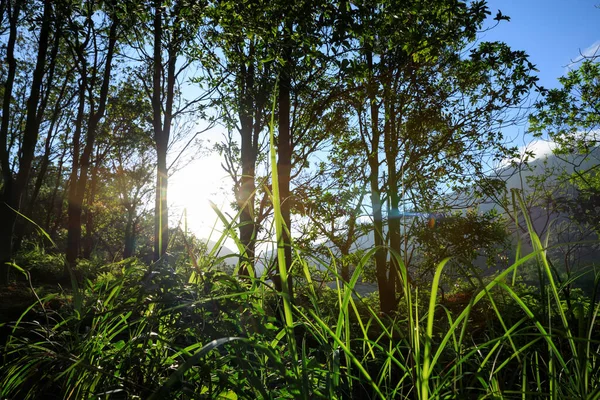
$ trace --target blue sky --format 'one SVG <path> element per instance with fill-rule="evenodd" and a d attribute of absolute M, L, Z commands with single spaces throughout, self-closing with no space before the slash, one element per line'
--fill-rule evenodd
<path fill-rule="evenodd" d="M 566 73 L 565 67 L 579 56 L 580 52 L 600 45 L 600 8 L 600 0 L 493 0 L 487 2 L 493 18 L 499 8 L 506 15 L 511 17 L 510 22 L 504 21 L 483 36 L 483 40 L 497 40 L 506 42 L 514 49 L 525 50 L 539 70 L 540 83 L 547 88 L 558 87 L 558 78 Z"/>
<path fill-rule="evenodd" d="M 515 50 L 523 50 L 529 55 L 529 59 L 538 69 L 539 84 L 549 89 L 561 86 L 557 79 L 579 64 L 573 62 L 581 59 L 581 53 L 592 53 L 596 50 L 599 55 L 600 37 L 600 0 L 489 0 L 487 4 L 491 14 L 488 21 L 488 27 L 496 23 L 493 19 L 498 10 L 510 17 L 510 21 L 502 21 L 497 26 L 481 35 L 481 40 L 505 42 Z M 513 144 L 519 146 L 523 151 L 527 148 L 539 156 L 549 153 L 553 145 L 550 141 L 536 140 L 526 134 L 527 122 L 525 118 L 519 125 L 504 129 L 505 137 L 514 138 Z"/>

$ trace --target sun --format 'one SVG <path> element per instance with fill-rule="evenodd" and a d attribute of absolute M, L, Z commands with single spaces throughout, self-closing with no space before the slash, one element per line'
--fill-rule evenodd
<path fill-rule="evenodd" d="M 172 227 L 180 222 L 184 225 L 184 215 L 187 220 L 188 229 L 201 239 L 218 238 L 223 227 L 216 212 L 212 209 L 210 202 L 214 203 L 223 214 L 233 215 L 231 204 L 233 197 L 231 189 L 232 180 L 220 165 L 219 155 L 213 154 L 192 162 L 179 171 L 175 172 L 170 179 L 168 197 L 170 208 L 170 218 Z"/>

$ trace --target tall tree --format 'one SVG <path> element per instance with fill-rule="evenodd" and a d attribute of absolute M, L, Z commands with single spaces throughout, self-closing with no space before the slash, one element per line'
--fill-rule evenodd
<path fill-rule="evenodd" d="M 77 64 L 80 85 L 79 89 L 78 108 L 73 137 L 73 154 L 68 196 L 68 232 L 66 256 L 67 263 L 65 268 L 72 268 L 80 254 L 81 248 L 83 204 L 88 182 L 91 163 L 99 125 L 105 113 L 110 84 L 112 78 L 113 60 L 115 56 L 120 25 L 117 6 L 114 2 L 105 4 L 105 8 L 102 13 L 104 21 L 99 22 L 95 15 L 97 5 L 93 0 L 84 4 L 83 15 L 71 19 L 70 23 L 79 33 L 70 40 L 70 46 Z M 104 28 L 107 37 L 103 48 L 99 39 L 100 32 Z M 84 143 L 80 140 L 85 129 L 85 136 Z M 80 150 L 83 143 L 83 151 Z M 68 269 L 64 272 L 68 275 Z"/>
<path fill-rule="evenodd" d="M 399 2 L 385 3 L 365 1 L 358 4 L 354 10 L 353 41 L 356 45 L 355 64 L 350 67 L 357 74 L 351 81 L 365 94 L 356 96 L 364 101 L 357 108 L 357 118 L 362 136 L 365 156 L 369 161 L 369 174 L 375 241 L 378 250 L 375 256 L 381 310 L 388 313 L 396 308 L 396 279 L 400 278 L 401 254 L 407 255 L 409 241 L 402 226 L 401 212 L 411 209 L 419 211 L 438 210 L 448 206 L 439 190 L 444 184 L 456 191 L 473 184 L 472 177 L 481 175 L 485 159 L 489 157 L 504 157 L 511 149 L 504 145 L 500 128 L 508 118 L 507 111 L 519 106 L 536 80 L 532 75 L 534 68 L 524 52 L 513 51 L 503 43 L 475 42 L 489 12 L 483 2 L 466 3 L 461 1 L 403 3 Z M 497 20 L 506 18 L 498 13 Z"/>
<path fill-rule="evenodd" d="M 143 89 L 130 82 L 125 82 L 113 89 L 109 100 L 106 120 L 104 126 L 105 135 L 109 153 L 103 165 L 108 171 L 109 179 L 114 184 L 114 189 L 122 209 L 119 215 L 119 219 L 125 221 L 118 226 L 124 227 L 119 234 L 122 239 L 123 259 L 134 256 L 142 219 L 147 213 L 144 206 L 150 203 L 149 197 L 153 190 L 152 180 L 156 166 L 151 132 L 152 127 L 147 118 L 151 115 L 151 107 L 145 96 Z"/>
<path fill-rule="evenodd" d="M 213 33 L 220 47 L 218 53 L 224 55 L 220 74 L 234 77 L 220 94 L 219 103 L 229 117 L 233 108 L 237 114 L 228 120 L 230 126 L 238 126 L 241 145 L 238 152 L 222 147 L 231 157 L 225 166 L 234 179 L 237 204 L 240 209 L 240 237 L 246 249 L 242 259 L 252 265 L 257 237 L 264 215 L 261 211 L 265 202 L 256 200 L 255 193 L 260 190 L 260 178 L 256 176 L 256 171 L 260 145 L 270 104 L 271 92 L 276 86 L 276 143 L 278 155 L 277 163 L 283 219 L 286 226 L 283 237 L 288 270 L 292 261 L 291 239 L 293 179 L 309 164 L 307 159 L 328 136 L 319 126 L 320 118 L 332 111 L 331 106 L 335 96 L 332 92 L 332 70 L 328 70 L 329 58 L 325 36 L 333 19 L 327 15 L 332 4 L 325 1 L 317 3 L 297 2 L 292 5 L 285 2 L 273 2 L 261 5 L 222 1 L 213 18 L 220 24 Z M 282 291 L 282 285 L 276 271 L 273 278 L 276 288 Z M 241 267 L 240 273 L 247 272 Z"/>
<path fill-rule="evenodd" d="M 168 203 L 167 199 L 169 168 L 167 161 L 167 155 L 172 139 L 173 122 L 186 111 L 190 111 L 204 99 L 204 94 L 192 100 L 182 102 L 180 106 L 176 107 L 175 101 L 180 95 L 179 91 L 181 83 L 182 75 L 195 60 L 185 48 L 192 47 L 197 37 L 199 28 L 203 22 L 205 3 L 186 0 L 178 0 L 170 1 L 165 4 L 159 0 L 154 0 L 153 5 L 153 14 L 151 30 L 153 39 L 151 60 L 152 84 L 148 91 L 151 99 L 152 111 L 153 136 L 155 144 L 157 157 L 157 177 L 155 209 L 155 242 L 154 257 L 155 261 L 161 259 L 166 253 L 169 240 L 168 215 Z"/>
<path fill-rule="evenodd" d="M 218 49 L 209 57 L 205 58 L 205 63 L 218 94 L 213 102 L 229 132 L 226 143 L 218 146 L 218 150 L 226 157 L 226 168 L 234 183 L 233 188 L 237 206 L 240 210 L 239 223 L 239 238 L 244 247 L 244 254 L 241 254 L 239 275 L 247 275 L 254 267 L 256 248 L 261 222 L 266 215 L 257 203 L 257 192 L 261 191 L 257 170 L 261 153 L 264 149 L 265 129 L 270 107 L 271 91 L 275 83 L 275 79 L 267 32 L 269 22 L 261 7 L 252 6 L 248 3 L 235 1 L 221 1 L 215 3 L 208 13 L 211 22 L 205 36 L 207 47 Z M 233 134 L 234 129 L 239 135 L 239 147 Z"/>
<path fill-rule="evenodd" d="M 277 168 L 282 218 L 285 225 L 281 238 L 284 249 L 285 259 L 289 282 L 281 282 L 277 274 L 273 278 L 274 283 L 279 292 L 287 284 L 289 293 L 293 294 L 292 267 L 292 218 L 294 179 L 310 165 L 310 157 L 331 138 L 332 131 L 337 128 L 335 123 L 341 116 L 339 104 L 345 93 L 341 83 L 332 51 L 333 27 L 337 17 L 335 3 L 324 1 L 316 3 L 303 1 L 292 4 L 279 4 L 275 17 L 279 24 L 279 29 L 276 33 L 278 44 L 277 48 L 278 72 L 277 113 Z"/>
<path fill-rule="evenodd" d="M 39 134 L 41 120 L 40 99 L 42 95 L 43 79 L 47 72 L 46 67 L 48 63 L 48 50 L 51 38 L 51 28 L 53 19 L 59 20 L 54 14 L 52 1 L 46 0 L 43 5 L 35 65 L 27 102 L 25 124 L 17 153 L 18 171 L 13 171 L 10 159 L 12 154 L 11 145 L 7 141 L 9 134 L 9 124 L 13 115 L 11 111 L 11 101 L 14 94 L 13 87 L 17 66 L 15 55 L 15 46 L 17 39 L 17 28 L 20 12 L 23 2 L 19 1 L 5 3 L 9 24 L 9 36 L 6 54 L 8 69 L 7 77 L 4 86 L 4 94 L 2 112 L 2 121 L 0 129 L 0 165 L 3 177 L 0 210 L 0 218 L 4 222 L 0 228 L 0 284 L 7 284 L 7 269 L 6 262 L 11 259 L 13 248 L 13 239 L 17 212 L 21 209 L 22 201 L 29 179 L 29 175 Z M 58 36 L 53 39 L 58 41 Z"/>

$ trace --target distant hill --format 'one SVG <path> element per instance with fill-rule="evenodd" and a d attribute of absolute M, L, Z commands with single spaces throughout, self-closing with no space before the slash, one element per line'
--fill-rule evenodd
<path fill-rule="evenodd" d="M 498 171 L 494 176 L 505 181 L 508 194 L 511 189 L 521 189 L 525 195 L 531 194 L 533 189 L 529 182 L 531 177 L 550 174 L 544 182 L 546 187 L 551 188 L 557 176 L 561 171 L 571 175 L 575 169 L 584 170 L 600 164 L 600 148 L 596 148 L 586 157 L 579 154 L 572 154 L 559 157 L 553 154 L 544 155 L 533 160 L 526 164 L 520 164 L 507 166 Z M 537 235 L 543 236 L 550 226 L 558 226 L 557 222 L 566 221 L 569 216 L 553 211 L 539 205 L 532 205 L 527 209 Z M 374 233 L 370 233 L 359 239 L 354 245 L 354 249 L 370 249 L 374 247 Z M 478 205 L 479 212 L 487 212 L 494 208 L 503 213 L 496 203 L 489 199 Z M 427 223 L 427 216 L 416 213 L 403 213 L 400 217 L 412 222 L 415 218 L 422 219 L 423 223 Z M 566 242 L 582 239 L 573 237 L 562 232 L 561 242 Z M 464 197 L 456 199 L 458 204 L 465 204 L 472 203 L 471 199 Z M 335 253 L 334 246 L 326 241 L 326 245 Z M 483 258 L 476 263 L 485 266 L 485 262 Z"/>
<path fill-rule="evenodd" d="M 506 189 L 510 192 L 511 189 L 520 189 L 526 194 L 531 193 L 533 189 L 530 184 L 530 178 L 536 176 L 540 176 L 548 174 L 548 178 L 545 183 L 548 187 L 554 182 L 558 173 L 563 171 L 571 175 L 576 169 L 581 170 L 586 170 L 600 164 L 600 146 L 591 151 L 588 155 L 574 154 L 557 156 L 551 153 L 544 155 L 533 160 L 526 164 L 518 164 L 514 166 L 507 166 L 498 171 L 493 177 L 498 177 L 506 182 Z M 497 206 L 494 202 L 489 200 L 480 205 L 479 209 L 483 212 L 486 212 Z"/>
<path fill-rule="evenodd" d="M 222 244 L 220 248 L 215 255 L 218 257 L 223 257 L 225 263 L 230 266 L 235 266 L 239 260 L 238 253 L 223 245 Z M 208 251 L 210 251 L 217 246 L 217 241 L 213 240 L 206 240 L 207 247 Z"/>

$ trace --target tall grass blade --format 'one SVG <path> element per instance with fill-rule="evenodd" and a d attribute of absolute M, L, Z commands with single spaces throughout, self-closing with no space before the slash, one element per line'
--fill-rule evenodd
<path fill-rule="evenodd" d="M 185 373 L 193 367 L 207 354 L 211 351 L 227 343 L 235 341 L 247 341 L 247 339 L 239 337 L 227 337 L 214 340 L 204 346 L 192 356 L 186 360 L 186 362 L 177 369 L 160 388 L 149 397 L 149 400 L 162 399 L 166 397 L 174 385 L 182 380 Z"/>

